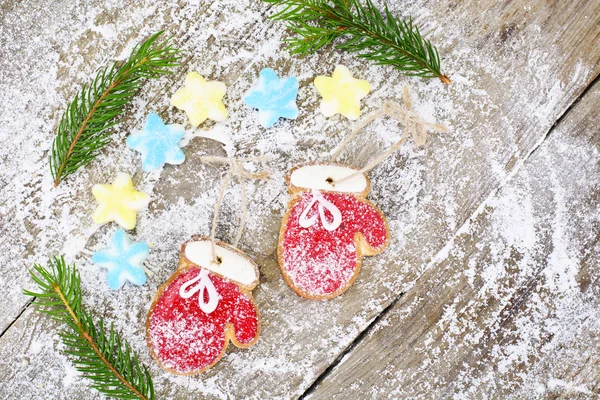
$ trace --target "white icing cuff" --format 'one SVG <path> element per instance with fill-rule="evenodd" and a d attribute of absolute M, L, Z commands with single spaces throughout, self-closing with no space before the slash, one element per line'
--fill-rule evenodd
<path fill-rule="evenodd" d="M 313 164 L 303 166 L 292 171 L 290 181 L 293 186 L 302 188 L 341 192 L 357 193 L 362 192 L 366 189 L 368 184 L 367 179 L 364 173 L 359 174 L 348 180 L 336 183 L 336 181 L 351 175 L 358 171 L 354 168 L 332 164 Z"/>
<path fill-rule="evenodd" d="M 245 286 L 255 286 L 258 282 L 258 270 L 256 264 L 246 257 L 231 248 L 216 244 L 216 255 L 221 261 L 219 264 L 213 261 L 211 242 L 207 238 L 194 241 L 188 242 L 185 247 L 185 257 L 193 263 L 199 266 Z"/>

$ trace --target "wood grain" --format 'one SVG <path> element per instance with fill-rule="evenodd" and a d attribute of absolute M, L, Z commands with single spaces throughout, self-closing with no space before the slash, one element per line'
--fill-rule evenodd
<path fill-rule="evenodd" d="M 553 124 L 599 72 L 600 50 L 592 44 L 598 37 L 598 5 L 585 1 L 565 2 L 418 1 L 391 5 L 393 13 L 414 15 L 440 46 L 446 69 L 455 83 L 448 88 L 438 82 L 403 78 L 396 72 L 361 62 L 351 55 L 329 50 L 300 61 L 290 57 L 282 47 L 283 26 L 264 20 L 265 6 L 256 2 L 221 2 L 219 6 L 127 1 L 125 5 L 93 1 L 86 3 L 89 15 L 96 15 L 95 25 L 115 24 L 123 32 L 111 38 L 102 37 L 73 11 L 74 26 L 64 26 L 70 33 L 53 40 L 53 32 L 27 3 L 11 5 L 2 21 L 14 30 L 3 30 L 0 39 L 13 54 L 33 53 L 37 47 L 24 34 L 37 34 L 51 56 L 21 61 L 34 70 L 58 57 L 55 86 L 40 94 L 53 104 L 35 115 L 22 104 L 6 106 L 11 113 L 30 112 L 37 124 L 32 134 L 39 143 L 27 174 L 19 171 L 19 156 L 0 152 L 7 169 L 0 174 L 4 192 L 13 195 L 1 205 L 0 220 L 10 230 L 10 240 L 0 243 L 0 257 L 8 285 L 0 287 L 0 295 L 16 299 L 0 312 L 3 328 L 11 327 L 0 339 L 0 394 L 8 398 L 17 385 L 28 398 L 41 389 L 60 398 L 93 398 L 98 395 L 71 371 L 55 336 L 56 328 L 28 309 L 12 324 L 28 301 L 19 294 L 22 286 L 30 284 L 23 271 L 27 265 L 60 250 L 79 263 L 88 306 L 115 324 L 147 363 L 151 362 L 144 344 L 143 321 L 155 290 L 175 269 L 179 245 L 194 233 L 207 234 L 221 168 L 202 166 L 197 155 L 223 153 L 225 145 L 195 137 L 186 152 L 186 173 L 168 166 L 159 178 L 143 174 L 134 155 L 122 144 L 129 129 L 140 126 L 147 112 L 157 109 L 168 122 L 184 122 L 184 116 L 168 106 L 168 98 L 190 68 L 229 84 L 226 102 L 232 118 L 225 124 L 207 125 L 208 133 L 229 135 L 230 150 L 239 155 L 266 153 L 273 157 L 271 181 L 250 186 L 251 216 L 242 246 L 261 265 L 261 285 L 253 292 L 264 322 L 261 338 L 253 349 L 230 351 L 217 366 L 198 378 L 173 377 L 152 366 L 159 397 L 185 399 L 202 395 L 211 398 L 244 397 L 254 398 L 293 397 L 301 395 L 354 340 L 402 292 L 416 288 L 421 276 L 434 268 L 433 259 L 479 207 L 517 169 L 544 138 Z M 383 99 L 395 99 L 406 81 L 410 85 L 417 111 L 452 128 L 448 135 L 433 135 L 424 150 L 407 146 L 372 172 L 371 200 L 388 216 L 392 235 L 390 249 L 380 257 L 366 258 L 356 284 L 340 298 L 325 303 L 300 299 L 282 282 L 275 255 L 279 226 L 288 199 L 283 177 L 297 163 L 322 159 L 354 125 L 339 117 L 325 119 L 317 113 L 318 98 L 311 82 L 317 74 L 330 74 L 337 62 L 347 65 L 357 76 L 370 79 L 374 91 L 365 102 L 365 111 L 377 108 Z M 185 65 L 174 76 L 148 86 L 105 153 L 56 194 L 49 193 L 45 150 L 52 136 L 49 130 L 73 88 L 103 62 L 104 54 L 114 54 L 154 30 L 168 29 L 188 51 Z M 154 241 L 148 267 L 154 272 L 147 286 L 114 293 L 102 287 L 103 276 L 88 258 L 107 242 L 113 226 L 94 227 L 90 219 L 94 206 L 89 189 L 93 183 L 109 181 L 123 166 L 131 168 L 137 186 L 153 194 L 154 203 L 141 216 L 135 237 Z M 302 115 L 294 123 L 283 122 L 267 132 L 257 126 L 255 113 L 244 106 L 241 97 L 263 67 L 274 67 L 283 75 L 296 75 L 302 81 L 298 100 Z M 391 120 L 375 123 L 344 156 L 347 163 L 359 166 L 402 134 Z M 233 188 L 226 199 L 218 237 L 231 241 L 239 215 L 239 188 Z M 38 74 L 32 78 L 3 61 L 0 74 L 25 93 L 36 92 L 33 83 L 44 82 Z M 68 1 L 47 6 L 48 19 L 70 8 Z M 16 138 L 1 135 L 5 148 L 18 148 Z M 15 131 L 26 129 L 21 119 L 6 126 Z M 15 187 L 28 178 L 21 192 Z M 18 339 L 25 334 L 32 338 L 27 342 Z M 34 377 L 37 386 L 27 385 Z"/>
<path fill-rule="evenodd" d="M 458 396 L 473 398 L 596 398 L 600 393 L 599 279 L 600 233 L 598 210 L 600 203 L 600 116 L 600 83 L 596 83 L 530 158 L 514 178 L 494 196 L 457 236 L 444 257 L 421 276 L 412 287 L 330 375 L 321 382 L 310 398 L 346 398 L 350 393 L 357 398 L 451 398 Z"/>

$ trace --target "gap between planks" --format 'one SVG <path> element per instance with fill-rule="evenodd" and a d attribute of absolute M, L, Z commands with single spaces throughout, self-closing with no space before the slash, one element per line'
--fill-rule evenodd
<path fill-rule="evenodd" d="M 428 270 L 435 262 L 439 261 L 441 255 L 445 253 L 448 247 L 452 246 L 455 240 L 462 232 L 481 211 L 492 197 L 496 195 L 518 172 L 531 156 L 552 133 L 559 124 L 586 95 L 596 83 L 600 82 L 600 73 L 591 80 L 589 84 L 573 101 L 555 121 L 545 134 L 525 157 L 508 172 L 505 179 L 501 182 L 498 185 L 459 228 L 436 255 L 432 258 L 425 270 Z M 394 307 L 406 292 L 401 292 L 378 314 L 368 326 L 355 337 L 352 341 L 312 383 L 299 397 L 299 399 L 304 399 L 310 396 L 316 389 L 333 371 L 344 359 L 349 354 L 378 326 L 379 321 L 385 317 Z M 15 318 L 0 334 L 0 338 L 10 329 L 33 303 L 38 298 L 33 298 L 28 301 Z"/>
<path fill-rule="evenodd" d="M 546 134 L 532 149 L 526 157 L 518 168 L 519 169 L 525 162 L 540 146 L 549 136 L 555 129 L 577 105 L 587 94 L 592 88 L 596 84 L 600 81 L 600 72 L 592 79 L 587 87 L 575 99 L 566 109 L 556 120 L 550 128 Z M 514 174 L 512 176 L 509 172 L 510 178 L 505 181 L 501 186 L 503 186 L 511 179 Z M 470 218 L 476 216 L 475 212 Z M 519 171 L 517 170 L 515 173 Z"/>
<path fill-rule="evenodd" d="M 0 339 L 4 336 L 35 301 L 38 297 L 33 297 L 28 300 L 15 317 L 1 333 L 0 331 Z M 190 62 L 194 56 L 190 55 L 182 58 L 178 71 L 180 73 L 174 73 L 173 76 L 177 76 L 181 80 L 185 74 L 184 74 L 183 70 Z M 191 38 L 193 36 L 189 32 L 181 37 L 180 42 L 179 48 L 184 48 Z M 265 15 L 275 6 L 267 4 L 264 10 L 260 14 L 260 16 L 267 20 L 272 21 Z M 50 150 L 46 150 L 40 159 L 42 160 L 47 158 Z M 255 64 L 251 63 L 244 68 L 244 73 Z M 161 94 L 157 94 L 149 100 L 152 101 L 156 101 Z M 240 39 L 241 40 L 249 38 L 252 33 L 249 33 Z M 52 131 L 56 132 L 57 125 L 53 125 Z M 214 40 L 214 36 L 210 36 L 207 42 Z M 123 117 L 119 120 L 127 120 L 128 117 Z M 186 52 L 190 53 L 192 49 L 187 49 Z"/>
<path fill-rule="evenodd" d="M 333 361 L 312 383 L 299 397 L 299 399 L 303 399 L 310 395 L 320 384 L 342 361 L 346 356 L 352 352 L 357 345 L 361 343 L 364 338 L 378 325 L 379 321 L 389 313 L 406 292 L 402 292 L 392 300 L 389 305 L 384 308 L 363 331 L 360 332 L 357 336 Z"/>
<path fill-rule="evenodd" d="M 524 158 L 511 169 L 507 174 L 505 179 L 493 190 L 489 194 L 457 230 L 454 234 L 430 261 L 424 271 L 429 270 L 431 266 L 440 260 L 442 255 L 446 253 L 449 248 L 453 246 L 455 240 L 471 223 L 481 212 L 490 199 L 494 197 L 506 184 L 510 182 L 544 141 L 549 137 L 556 128 L 588 93 L 594 85 L 600 82 L 600 72 L 590 82 L 585 88 L 571 103 L 562 114 L 557 117 L 555 121 L 545 134 Z M 393 309 L 395 304 L 404 296 L 405 292 L 401 292 L 398 296 L 394 298 L 390 304 L 382 310 L 364 330 L 360 332 L 357 336 L 311 384 L 299 397 L 299 399 L 307 399 L 316 389 L 333 371 L 337 366 L 341 364 L 344 358 L 354 350 L 372 331 L 385 316 Z"/>
<path fill-rule="evenodd" d="M 37 297 L 34 297 L 29 299 L 26 303 L 21 309 L 20 311 L 10 324 L 0 333 L 0 338 L 2 338 L 6 332 L 8 332 L 11 328 L 25 312 L 33 303 Z"/>
<path fill-rule="evenodd" d="M 496 195 L 519 171 L 525 163 L 555 129 L 558 124 L 562 121 L 600 79 L 599 73 L 571 103 L 559 117 L 555 121 L 545 134 L 534 146 L 525 157 L 510 170 L 503 181 L 499 183 L 481 203 L 477 209 L 471 214 L 428 264 L 426 270 L 444 254 L 448 247 L 452 245 L 457 237 L 461 234 L 463 230 L 481 211 L 488 202 L 490 198 Z M 405 292 L 401 292 L 380 312 L 364 330 L 359 333 L 356 337 L 313 382 L 303 393 L 299 398 L 304 398 L 310 395 L 321 383 L 343 360 L 359 344 L 369 335 L 378 324 L 380 320 L 386 316 L 393 308 L 396 303 L 402 298 Z M 32 298 L 23 306 L 19 313 L 14 319 L 0 334 L 0 338 L 8 331 L 34 302 L 36 298 Z M 190 35 L 184 38 L 184 43 L 190 39 Z M 261 15 L 265 15 L 269 8 L 268 8 Z"/>

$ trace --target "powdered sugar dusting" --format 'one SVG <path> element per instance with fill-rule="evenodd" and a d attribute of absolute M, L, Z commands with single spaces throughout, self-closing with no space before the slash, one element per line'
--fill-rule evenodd
<path fill-rule="evenodd" d="M 322 205 L 313 202 L 314 194 L 310 191 L 302 191 L 296 196 L 292 197 L 286 217 L 287 222 L 282 234 L 279 250 L 282 262 L 281 268 L 297 292 L 306 297 L 326 298 L 337 296 L 345 291 L 357 273 L 362 260 L 357 248 L 357 240 L 374 254 L 382 252 L 389 239 L 385 221 L 379 210 L 373 207 L 370 203 L 351 194 L 339 193 L 324 193 L 319 195 L 341 214 L 341 221 L 337 229 L 329 230 L 326 226 L 330 212 L 317 210 Z M 302 216 L 306 213 L 311 218 L 315 219 L 313 225 L 306 227 L 302 225 Z"/>
<path fill-rule="evenodd" d="M 428 396 L 467 399 L 486 393 L 508 398 L 533 398 L 557 396 L 595 395 L 594 373 L 598 351 L 596 333 L 600 323 L 595 316 L 600 312 L 597 289 L 598 272 L 592 259 L 598 256 L 600 250 L 596 244 L 600 226 L 597 212 L 600 171 L 596 162 L 599 152 L 593 138 L 597 133 L 596 107 L 600 94 L 597 85 L 583 102 L 534 154 L 519 173 L 497 194 L 488 199 L 477 215 L 463 227 L 444 256 L 437 259 L 430 271 L 423 276 L 402 306 L 394 310 L 377 328 L 377 340 L 370 339 L 346 360 L 351 365 L 362 359 L 382 340 L 399 349 L 403 357 L 379 363 L 370 358 L 363 366 L 366 372 L 358 375 L 356 390 L 362 390 L 365 381 L 371 383 L 372 393 L 402 398 Z M 439 309 L 439 319 L 416 340 L 412 340 L 413 323 L 423 314 L 431 319 Z M 591 116 L 588 127 L 574 133 L 572 127 Z M 342 379 L 349 371 L 343 364 L 332 380 Z M 396 334 L 403 327 L 409 328 L 408 337 Z M 429 296 L 419 297 L 426 290 L 421 285 L 430 288 Z M 415 359 L 424 361 L 415 365 Z M 322 386 L 331 387 L 331 381 Z"/>
<path fill-rule="evenodd" d="M 287 397 L 301 394 L 399 292 L 410 290 L 434 257 L 497 186 L 503 184 L 545 137 L 545 133 L 593 73 L 587 53 L 575 64 L 559 62 L 567 50 L 544 37 L 547 16 L 542 13 L 522 30 L 513 26 L 512 35 L 503 35 L 499 14 L 525 18 L 532 13 L 510 3 L 498 2 L 489 10 L 481 3 L 465 8 L 421 0 L 390 4 L 393 14 L 412 15 L 441 51 L 444 71 L 449 73 L 454 84 L 403 78 L 399 73 L 330 48 L 301 60 L 285 51 L 281 40 L 287 36 L 283 24 L 266 20 L 267 5 L 255 1 L 177 2 L 92 1 L 85 3 L 64 1 L 34 2 L 26 0 L 1 5 L 0 43 L 4 51 L 0 61 L 0 161 L 0 225 L 6 233 L 0 243 L 0 261 L 3 266 L 1 296 L 12 299 L 0 312 L 1 328 L 8 328 L 29 300 L 20 294 L 23 286 L 33 287 L 24 269 L 55 254 L 63 254 L 81 270 L 86 307 L 106 317 L 150 366 L 160 397 Z M 275 260 L 279 226 L 289 200 L 284 175 L 298 163 L 327 159 L 340 140 L 356 125 L 338 116 L 327 119 L 316 111 L 319 99 L 312 81 L 316 75 L 330 75 L 336 63 L 346 65 L 357 78 L 370 80 L 373 92 L 363 100 L 363 113 L 378 108 L 384 99 L 397 99 L 408 82 L 416 111 L 426 120 L 446 123 L 450 133 L 431 136 L 427 146 L 417 149 L 408 144 L 370 173 L 372 180 L 370 199 L 388 216 L 391 238 L 389 249 L 380 256 L 365 259 L 360 277 L 347 293 L 330 302 L 301 300 L 284 284 Z M 261 283 L 254 292 L 264 325 L 260 340 L 250 350 L 231 349 L 215 367 L 200 377 L 178 377 L 161 371 L 150 358 L 145 342 L 144 321 L 157 287 L 175 271 L 181 244 L 195 234 L 207 235 L 223 167 L 203 165 L 198 158 L 205 155 L 270 155 L 271 180 L 247 184 L 251 201 L 248 225 L 240 246 L 261 266 Z M 54 191 L 46 162 L 55 126 L 67 102 L 96 69 L 115 58 L 124 59 L 134 45 L 160 29 L 166 29 L 185 50 L 184 63 L 175 76 L 146 84 L 115 131 L 112 142 L 97 159 Z M 28 308 L 2 337 L 0 379 L 1 395 L 19 390 L 23 398 L 57 392 L 65 398 L 93 398 L 97 395 L 74 370 L 62 351 L 56 325 Z M 149 208 L 140 213 L 137 229 L 130 235 L 134 241 L 146 241 L 152 246 L 146 267 L 150 272 L 147 286 L 108 290 L 103 273 L 91 263 L 91 253 L 107 246 L 115 226 L 95 226 L 90 219 L 96 205 L 90 192 L 93 184 L 111 182 L 119 171 L 132 174 L 136 188 L 153 196 Z M 227 121 L 187 130 L 186 161 L 180 166 L 167 166 L 160 172 L 142 173 L 138 155 L 125 146 L 125 139 L 132 129 L 140 129 L 148 112 L 155 111 L 168 123 L 187 124 L 185 115 L 169 106 L 169 99 L 190 70 L 228 85 L 224 101 L 231 117 Z M 280 76 L 297 76 L 300 82 L 297 121 L 280 121 L 267 131 L 256 124 L 256 112 L 244 104 L 242 98 L 264 67 L 273 67 Z M 357 167 L 401 137 L 402 132 L 393 120 L 380 120 L 368 127 L 344 153 L 344 161 Z M 240 221 L 241 191 L 237 184 L 227 190 L 217 237 L 231 242 Z M 577 257 L 566 247 L 556 247 L 553 262 L 567 267 L 549 273 L 557 289 L 571 287 Z M 505 369 L 528 356 L 527 343 L 534 342 L 537 334 L 534 330 L 530 341 L 518 347 L 501 346 L 496 353 L 507 352 Z M 592 333 L 595 319 L 584 319 L 584 309 L 566 301 L 561 316 L 573 308 L 573 325 Z M 527 388 L 581 388 L 555 377 L 541 381 L 532 373 Z M 486 293 L 502 293 L 495 283 L 510 275 L 495 267 L 486 272 Z M 513 239 L 526 253 L 532 244 L 522 235 Z M 462 329 L 449 309 L 446 321 L 455 329 Z M 472 282 L 479 280 L 478 269 L 468 275 Z M 494 383 L 493 373 L 477 379 Z M 556 338 L 569 333 L 557 328 Z M 553 351 L 561 352 L 558 338 Z M 435 353 L 423 363 L 431 365 Z M 470 382 L 466 372 L 461 382 Z M 526 220 L 528 210 L 518 217 Z"/>
<path fill-rule="evenodd" d="M 212 295 L 201 291 L 187 299 L 181 295 L 181 287 L 200 274 L 201 269 L 193 267 L 183 271 L 178 271 L 173 281 L 168 284 L 155 302 L 152 310 L 148 317 L 148 337 L 152 347 L 153 356 L 166 368 L 181 374 L 195 373 L 207 368 L 218 361 L 227 344 L 226 330 L 232 329 L 235 342 L 244 345 L 249 345 L 257 339 L 259 330 L 259 318 L 252 299 L 245 295 L 236 284 L 211 273 L 207 273 L 207 278 L 214 287 L 218 302 L 215 309 L 209 312 L 202 309 L 200 296 Z"/>

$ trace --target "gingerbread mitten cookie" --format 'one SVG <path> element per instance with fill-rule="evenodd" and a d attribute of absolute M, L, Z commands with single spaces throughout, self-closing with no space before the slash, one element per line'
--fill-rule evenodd
<path fill-rule="evenodd" d="M 171 372 L 182 375 L 192 375 L 206 370 L 218 362 L 224 353 L 230 340 L 236 347 L 245 348 L 252 346 L 258 339 L 260 331 L 260 317 L 251 292 L 258 282 L 258 269 L 255 263 L 238 249 L 222 242 L 216 241 L 216 263 L 213 259 L 210 239 L 197 236 L 183 245 L 178 269 L 158 291 L 147 316 L 147 341 L 153 357 L 162 368 Z"/>
<path fill-rule="evenodd" d="M 281 227 L 278 249 L 278 260 L 285 282 L 300 296 L 313 299 L 330 299 L 338 296 L 350 287 L 356 278 L 360 269 L 362 256 L 380 254 L 390 241 L 387 223 L 381 211 L 366 199 L 369 189 L 369 179 L 363 172 L 347 180 L 335 182 L 355 173 L 357 169 L 337 164 L 309 164 L 294 168 L 287 177 L 291 198 Z"/>

